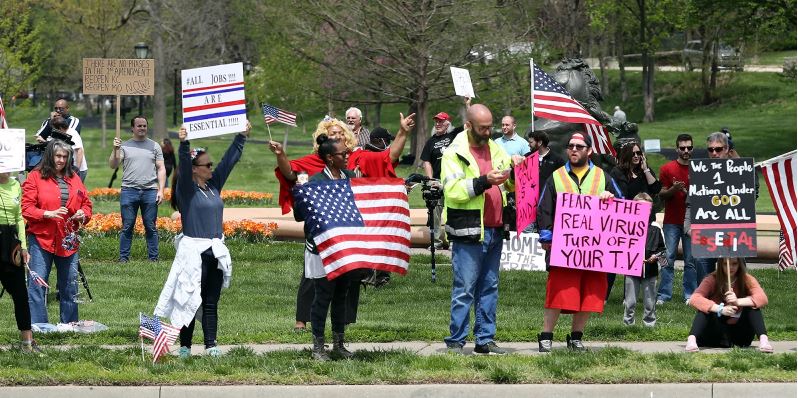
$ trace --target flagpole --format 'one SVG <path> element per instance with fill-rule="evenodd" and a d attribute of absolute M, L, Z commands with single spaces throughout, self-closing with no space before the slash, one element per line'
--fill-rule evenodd
<path fill-rule="evenodd" d="M 266 123 L 270 141 L 273 141 L 270 129 L 269 123 Z"/>
<path fill-rule="evenodd" d="M 730 266 L 729 261 L 729 257 L 726 257 L 726 270 L 728 286 L 729 290 L 732 291 L 733 289 L 731 285 Z"/>
<path fill-rule="evenodd" d="M 530 58 L 530 92 L 531 114 L 531 131 L 533 132 L 535 131 L 534 122 L 534 63 L 533 58 Z"/>
<path fill-rule="evenodd" d="M 795 155 L 797 151 L 798 150 L 794 150 L 789 152 L 775 157 L 755 164 L 755 167 L 763 167 L 779 161 L 783 159 L 791 157 Z"/>

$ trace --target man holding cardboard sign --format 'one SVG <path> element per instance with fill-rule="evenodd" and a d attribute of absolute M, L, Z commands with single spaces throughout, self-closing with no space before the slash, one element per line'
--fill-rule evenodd
<path fill-rule="evenodd" d="M 544 185 L 539 205 L 537 218 L 540 230 L 540 240 L 546 253 L 547 265 L 557 265 L 550 268 L 546 288 L 543 332 L 538 335 L 539 352 L 550 352 L 552 348 L 553 331 L 561 312 L 574 314 L 571 332 L 566 338 L 568 348 L 577 351 L 585 350 L 582 340 L 583 332 L 591 312 L 603 312 L 607 283 L 605 273 L 562 266 L 567 264 L 559 264 L 551 262 L 552 252 L 552 244 L 559 193 L 582 194 L 573 196 L 577 201 L 585 195 L 596 196 L 605 204 L 614 197 L 622 197 L 620 190 L 608 173 L 593 164 L 588 158 L 592 153 L 592 141 L 589 135 L 582 132 L 577 132 L 572 135 L 567 148 L 568 163 L 554 172 Z"/>

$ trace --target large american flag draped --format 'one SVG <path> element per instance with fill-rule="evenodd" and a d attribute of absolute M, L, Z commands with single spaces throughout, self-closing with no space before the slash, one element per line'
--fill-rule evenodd
<path fill-rule="evenodd" d="M 3 100 L 2 102 L 2 97 L 0 97 L 0 129 L 7 129 L 8 125 L 6 119 L 6 113 L 4 109 Z"/>
<path fill-rule="evenodd" d="M 783 254 L 780 249 L 780 260 L 783 255 L 788 255 L 794 259 L 796 251 L 796 223 L 798 203 L 796 196 L 796 167 L 798 163 L 798 151 L 793 151 L 758 164 L 760 166 L 771 196 L 783 233 L 786 249 L 790 252 Z M 785 258 L 785 264 L 789 260 Z M 780 268 L 783 261 L 780 261 Z"/>
<path fill-rule="evenodd" d="M 139 336 L 154 340 L 153 351 L 153 363 L 155 363 L 159 357 L 170 351 L 169 348 L 176 340 L 180 333 L 180 329 L 161 321 L 156 317 L 148 317 L 140 312 L 140 323 Z"/>
<path fill-rule="evenodd" d="M 264 120 L 266 124 L 270 124 L 278 122 L 292 126 L 296 127 L 296 120 L 297 114 L 285 111 L 267 104 L 262 104 L 262 109 L 264 116 Z"/>
<path fill-rule="evenodd" d="M 396 178 L 358 178 L 327 181 L 315 181 L 293 187 L 295 210 L 304 221 L 319 251 L 327 278 L 331 280 L 351 270 L 361 268 L 376 269 L 405 274 L 409 266 L 410 254 L 410 220 L 408 200 L 403 180 Z"/>
<path fill-rule="evenodd" d="M 593 142 L 592 147 L 595 153 L 616 155 L 609 136 L 602 124 L 598 121 L 555 80 L 532 62 L 532 93 L 533 115 L 563 122 L 584 124 L 585 132 L 591 136 Z"/>

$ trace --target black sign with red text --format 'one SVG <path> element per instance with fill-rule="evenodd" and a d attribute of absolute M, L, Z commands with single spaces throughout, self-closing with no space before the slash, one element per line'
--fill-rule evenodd
<path fill-rule="evenodd" d="M 698 258 L 740 257 L 757 257 L 756 232 L 756 215 L 755 170 L 753 158 L 740 158 L 738 159 L 692 159 L 690 165 L 690 184 L 688 194 L 690 205 L 692 256 Z"/>

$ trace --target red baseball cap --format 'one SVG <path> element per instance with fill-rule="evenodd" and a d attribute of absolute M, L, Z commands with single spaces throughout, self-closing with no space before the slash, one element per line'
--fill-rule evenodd
<path fill-rule="evenodd" d="M 434 116 L 433 119 L 446 120 L 451 120 L 450 116 L 446 113 L 444 112 L 440 112 Z"/>

